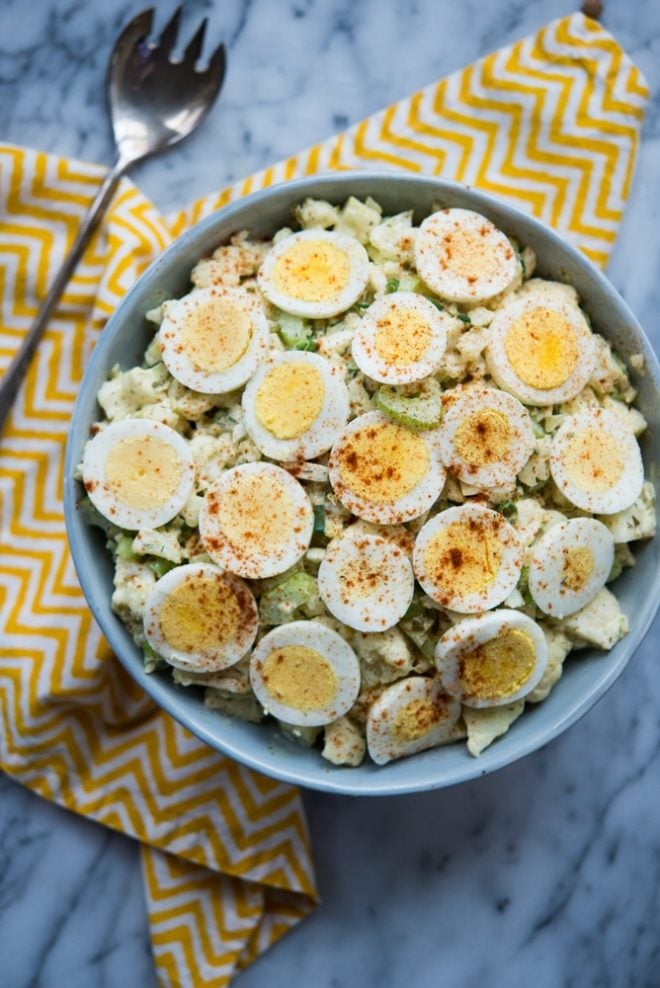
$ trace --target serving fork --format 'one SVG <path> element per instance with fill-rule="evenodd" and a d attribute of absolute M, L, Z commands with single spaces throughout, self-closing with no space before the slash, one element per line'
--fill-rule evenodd
<path fill-rule="evenodd" d="M 36 318 L 0 384 L 0 430 L 6 418 L 35 349 L 58 302 L 99 221 L 110 202 L 121 177 L 130 167 L 147 157 L 170 148 L 194 131 L 208 113 L 220 91 L 225 74 L 226 54 L 223 43 L 216 49 L 204 70 L 197 69 L 204 41 L 206 18 L 202 22 L 179 60 L 173 59 L 182 11 L 179 6 L 156 42 L 149 42 L 153 21 L 153 8 L 143 11 L 127 24 L 115 43 L 109 63 L 106 82 L 107 97 L 117 157 L 81 224 L 76 240 L 57 274 Z"/>

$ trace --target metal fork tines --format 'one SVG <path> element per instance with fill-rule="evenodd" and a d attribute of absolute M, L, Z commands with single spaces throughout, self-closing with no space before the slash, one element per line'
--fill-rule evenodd
<path fill-rule="evenodd" d="M 207 21 L 203 20 L 186 47 L 181 58 L 173 58 L 178 39 L 182 10 L 179 6 L 155 42 L 149 40 L 153 28 L 154 9 L 145 10 L 128 23 L 115 43 L 109 64 L 106 87 L 117 157 L 81 225 L 76 241 L 53 283 L 35 320 L 0 385 L 0 429 L 5 421 L 32 355 L 61 296 L 99 220 L 109 203 L 121 176 L 136 162 L 175 145 L 194 131 L 209 111 L 221 89 L 226 69 L 226 52 L 223 43 L 213 52 L 205 68 L 198 68 L 204 44 Z"/>

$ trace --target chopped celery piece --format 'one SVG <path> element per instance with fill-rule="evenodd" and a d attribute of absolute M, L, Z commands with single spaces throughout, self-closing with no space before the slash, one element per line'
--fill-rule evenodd
<path fill-rule="evenodd" d="M 520 575 L 517 585 L 517 589 L 521 593 L 526 605 L 533 604 L 534 602 L 530 592 L 528 584 L 529 570 L 529 566 L 523 566 Z"/>
<path fill-rule="evenodd" d="M 417 394 L 408 395 L 397 389 L 389 386 L 381 386 L 374 396 L 374 402 L 379 409 L 397 421 L 412 428 L 428 429 L 437 427 L 440 423 L 442 412 L 440 384 L 434 378 L 430 378 L 420 384 Z"/>
<path fill-rule="evenodd" d="M 410 274 L 403 274 L 399 281 L 399 290 L 402 291 L 424 293 L 424 287 L 422 282 L 417 276 Z"/>
<path fill-rule="evenodd" d="M 399 289 L 399 279 L 395 278 L 391 278 L 387 280 L 386 287 L 386 293 L 396 293 Z"/>
<path fill-rule="evenodd" d="M 262 595 L 259 606 L 261 622 L 265 625 L 280 625 L 294 620 L 299 610 L 318 601 L 318 590 L 317 581 L 310 575 L 300 570 L 287 576 L 281 581 Z"/>
<path fill-rule="evenodd" d="M 623 564 L 621 559 L 615 556 L 612 564 L 611 569 L 606 582 L 608 583 L 618 578 L 623 570 Z"/>
<path fill-rule="evenodd" d="M 119 558 L 129 561 L 135 561 L 140 557 L 133 551 L 132 546 L 133 538 L 129 535 L 121 534 L 117 541 L 115 553 Z"/>
<path fill-rule="evenodd" d="M 307 343 L 312 342 L 312 328 L 308 321 L 299 317 L 283 312 L 279 312 L 276 318 L 278 326 L 278 332 L 283 342 L 288 348 L 305 349 L 302 345 Z"/>
<path fill-rule="evenodd" d="M 146 560 L 146 564 L 154 573 L 158 579 L 159 579 L 173 568 L 176 564 L 166 559 L 159 557 L 153 557 Z"/>
<path fill-rule="evenodd" d="M 532 426 L 533 432 L 535 437 L 540 439 L 545 437 L 545 431 L 543 427 L 540 423 L 533 419 L 532 420 Z"/>
<path fill-rule="evenodd" d="M 313 532 L 319 534 L 323 534 L 325 530 L 326 512 L 325 506 L 322 504 L 313 505 L 314 519 Z"/>

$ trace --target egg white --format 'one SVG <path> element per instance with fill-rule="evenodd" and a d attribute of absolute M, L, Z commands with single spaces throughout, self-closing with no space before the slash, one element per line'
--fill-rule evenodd
<path fill-rule="evenodd" d="M 197 289 L 177 300 L 169 300 L 163 305 L 164 315 L 158 337 L 163 361 L 172 376 L 186 387 L 204 394 L 224 394 L 244 385 L 252 375 L 268 350 L 270 332 L 267 319 L 261 304 L 254 294 L 239 288 L 213 287 Z M 246 350 L 235 363 L 221 371 L 205 370 L 195 365 L 182 345 L 181 334 L 187 322 L 194 317 L 195 311 L 218 299 L 224 300 L 244 313 L 250 321 L 250 337 Z"/>
<path fill-rule="evenodd" d="M 244 577 L 255 579 L 278 575 L 293 566 L 304 554 L 309 546 L 313 530 L 314 518 L 312 505 L 302 485 L 285 470 L 273 464 L 261 462 L 253 462 L 239 465 L 224 472 L 218 481 L 206 491 L 199 515 L 199 529 L 202 542 L 211 558 L 222 568 Z M 217 514 L 217 506 L 225 500 L 234 502 L 248 517 L 249 506 L 242 501 L 240 491 L 233 493 L 236 488 L 236 479 L 246 477 L 269 477 L 292 503 L 295 515 L 295 522 L 284 545 L 268 545 L 268 529 L 260 528 L 258 534 L 264 538 L 266 545 L 253 547 L 246 542 L 238 544 L 223 529 Z M 260 516 L 254 524 L 264 524 Z"/>
<path fill-rule="evenodd" d="M 360 631 L 383 631 L 395 625 L 405 614 L 413 598 L 414 578 L 412 566 L 405 552 L 390 540 L 377 534 L 365 534 L 357 536 L 346 535 L 330 543 L 318 571 L 318 586 L 320 595 L 330 612 L 347 626 Z M 359 589 L 355 584 L 360 564 L 366 565 L 370 573 L 378 574 L 378 578 L 372 581 L 365 587 L 363 580 Z"/>
<path fill-rule="evenodd" d="M 618 414 L 603 408 L 587 408 L 567 417 L 553 437 L 550 460 L 550 468 L 553 479 L 566 498 L 577 507 L 590 512 L 606 515 L 615 513 L 631 506 L 640 495 L 644 480 L 643 463 L 639 446 L 633 433 Z M 574 435 L 586 430 L 601 433 L 605 439 L 615 443 L 623 465 L 623 469 L 618 479 L 603 491 L 594 490 L 577 483 L 571 477 L 565 461 Z M 593 467 L 598 468 L 596 456 Z"/>
<path fill-rule="evenodd" d="M 522 547 L 515 529 L 497 512 L 477 504 L 469 503 L 442 511 L 424 524 L 417 535 L 413 556 L 413 568 L 418 581 L 427 595 L 447 609 L 461 613 L 474 613 L 494 608 L 506 599 L 517 584 L 522 567 L 523 557 Z M 457 522 L 478 526 L 494 536 L 500 547 L 501 559 L 495 576 L 481 588 L 465 594 L 452 590 L 450 571 L 446 581 L 438 580 L 437 575 L 428 571 L 425 556 L 426 549 L 435 536 L 444 529 Z"/>
<path fill-rule="evenodd" d="M 285 312 L 304 318 L 329 318 L 347 310 L 357 301 L 366 288 L 369 277 L 369 260 L 366 250 L 355 238 L 331 231 L 316 229 L 310 229 L 289 235 L 281 240 L 270 249 L 263 261 L 257 276 L 259 287 L 265 297 L 275 306 Z M 348 260 L 349 275 L 347 284 L 329 299 L 298 298 L 283 292 L 274 282 L 274 270 L 279 260 L 285 257 L 292 247 L 302 241 L 330 244 L 342 252 Z"/>
<path fill-rule="evenodd" d="M 449 629 L 438 641 L 435 654 L 439 676 L 445 690 L 466 706 L 480 708 L 499 706 L 511 703 L 526 696 L 537 686 L 545 671 L 548 660 L 548 646 L 542 630 L 538 624 L 522 612 L 502 608 L 493 612 L 466 619 Z M 532 641 L 535 653 L 534 668 L 522 686 L 502 696 L 490 697 L 477 697 L 469 694 L 462 688 L 460 670 L 462 659 L 477 648 L 509 629 L 524 632 Z"/>
<path fill-rule="evenodd" d="M 531 419 L 525 408 L 515 397 L 498 389 L 474 386 L 445 392 L 443 396 L 444 414 L 440 429 L 442 456 L 446 467 L 463 481 L 481 489 L 503 486 L 512 482 L 526 463 L 534 448 L 535 441 Z M 505 417 L 511 431 L 510 447 L 503 457 L 480 465 L 471 463 L 462 457 L 455 445 L 456 432 L 466 420 L 483 409 L 491 409 Z"/>
<path fill-rule="evenodd" d="M 194 462 L 187 442 L 179 433 L 164 424 L 152 420 L 128 418 L 116 421 L 108 425 L 87 442 L 83 453 L 82 472 L 84 485 L 90 499 L 100 513 L 118 527 L 134 531 L 145 528 L 154 529 L 166 524 L 180 512 L 193 491 L 195 472 Z M 166 444 L 175 453 L 180 475 L 176 488 L 171 497 L 161 504 L 155 503 L 142 507 L 132 505 L 121 497 L 121 491 L 111 484 L 106 475 L 106 460 L 117 444 L 125 440 L 133 440 L 141 437 L 148 437 L 160 443 Z M 158 476 L 145 477 L 145 483 L 159 484 Z"/>
<path fill-rule="evenodd" d="M 174 667 L 187 671 L 208 673 L 225 669 L 239 661 L 250 649 L 256 637 L 259 623 L 257 604 L 251 591 L 243 581 L 229 573 L 224 573 L 215 566 L 205 563 L 193 563 L 175 567 L 158 580 L 150 591 L 144 606 L 143 625 L 147 640 L 156 653 Z M 224 643 L 223 647 L 212 651 L 199 648 L 189 651 L 173 647 L 164 636 L 160 621 L 160 613 L 167 598 L 184 580 L 198 575 L 205 576 L 221 583 L 228 591 L 240 601 L 242 621 L 233 638 Z"/>
<path fill-rule="evenodd" d="M 246 428 L 255 444 L 265 456 L 282 461 L 293 461 L 311 459 L 328 450 L 347 423 L 350 405 L 348 390 L 337 367 L 324 358 L 314 353 L 287 351 L 270 356 L 257 370 L 243 392 L 242 403 Z M 323 404 L 317 417 L 305 432 L 298 437 L 290 439 L 279 438 L 260 422 L 255 409 L 256 396 L 270 370 L 275 367 L 285 363 L 306 365 L 314 368 L 321 376 L 324 389 Z M 297 400 L 294 393 L 291 397 L 292 404 Z"/>
<path fill-rule="evenodd" d="M 253 691 L 265 712 L 287 723 L 299 726 L 318 726 L 330 723 L 347 713 L 357 698 L 360 687 L 360 669 L 356 654 L 342 637 L 322 623 L 314 621 L 295 621 L 275 628 L 262 637 L 253 651 L 250 661 L 250 680 Z M 304 710 L 296 706 L 283 703 L 272 693 L 264 679 L 264 665 L 273 651 L 291 646 L 301 646 L 317 652 L 328 662 L 337 678 L 338 688 L 331 702 L 322 707 Z"/>
<path fill-rule="evenodd" d="M 328 464 L 330 481 L 336 495 L 345 507 L 360 518 L 379 524 L 390 525 L 408 521 L 421 515 L 430 508 L 440 495 L 445 482 L 446 474 L 440 455 L 440 442 L 438 430 L 410 430 L 424 442 L 429 458 L 429 466 L 426 472 L 412 489 L 393 503 L 373 502 L 354 491 L 344 482 L 340 470 L 340 460 L 354 433 L 365 428 L 393 424 L 388 417 L 378 411 L 370 411 L 358 416 L 347 425 L 333 446 Z"/>
<path fill-rule="evenodd" d="M 370 708 L 367 720 L 367 744 L 370 757 L 378 765 L 446 743 L 455 739 L 456 729 L 461 713 L 461 703 L 446 693 L 439 679 L 417 676 L 410 676 L 387 687 Z M 432 704 L 437 712 L 437 722 L 420 737 L 408 739 L 398 736 L 396 729 L 397 719 L 411 704 L 420 703 Z"/>
<path fill-rule="evenodd" d="M 462 304 L 474 304 L 486 301 L 509 288 L 520 272 L 520 265 L 512 245 L 506 235 L 484 216 L 471 210 L 459 208 L 447 208 L 431 214 L 422 222 L 415 244 L 415 262 L 418 274 L 429 287 L 443 299 Z M 474 245 L 469 262 L 461 266 L 460 270 L 451 269 L 452 248 L 451 239 L 456 236 L 465 238 Z"/>
<path fill-rule="evenodd" d="M 414 292 L 396 292 L 378 298 L 365 312 L 352 340 L 352 353 L 354 361 L 363 373 L 379 383 L 392 384 L 405 384 L 419 381 L 435 373 L 441 365 L 447 342 L 447 325 L 452 323 L 451 317 L 436 308 L 429 300 Z M 386 322 L 395 313 L 409 313 L 423 321 L 431 335 L 429 343 L 422 355 L 416 360 L 405 363 L 396 363 L 388 360 L 377 351 L 376 336 L 379 325 Z"/>
<path fill-rule="evenodd" d="M 555 293 L 537 291 L 514 299 L 496 311 L 489 328 L 489 344 L 486 351 L 488 369 L 499 387 L 509 392 L 525 404 L 537 406 L 547 406 L 567 401 L 576 396 L 586 385 L 594 372 L 596 352 L 593 335 L 581 310 Z M 556 314 L 570 325 L 577 350 L 577 362 L 569 376 L 559 385 L 547 388 L 536 387 L 520 378 L 509 360 L 505 346 L 507 334 L 517 320 L 539 309 L 545 309 Z"/>
<path fill-rule="evenodd" d="M 611 534 L 604 524 L 593 518 L 575 518 L 553 525 L 534 545 L 529 565 L 528 582 L 529 590 L 534 601 L 541 610 L 552 617 L 562 618 L 576 612 L 589 603 L 606 584 L 614 559 L 614 542 Z M 573 589 L 564 582 L 564 565 L 566 557 L 576 549 L 585 549 L 591 553 L 594 567 L 582 589 Z"/>

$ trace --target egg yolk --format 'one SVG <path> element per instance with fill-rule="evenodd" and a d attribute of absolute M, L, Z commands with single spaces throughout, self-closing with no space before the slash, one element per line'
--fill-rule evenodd
<path fill-rule="evenodd" d="M 467 697 L 484 700 L 501 698 L 514 693 L 522 687 L 534 671 L 536 660 L 536 650 L 533 641 L 529 635 L 518 629 L 505 629 L 498 635 L 461 657 L 459 664 L 459 673 L 462 690 Z"/>
<path fill-rule="evenodd" d="M 335 671 L 329 661 L 319 652 L 306 646 L 298 645 L 290 645 L 273 650 L 263 663 L 262 678 L 268 690 L 276 700 L 287 706 L 303 712 L 322 709 L 332 703 L 337 693 L 338 681 Z"/>
<path fill-rule="evenodd" d="M 568 589 L 574 592 L 581 592 L 588 584 L 595 567 L 595 560 L 592 550 L 587 546 L 574 546 L 566 549 L 563 555 L 562 582 Z"/>
<path fill-rule="evenodd" d="M 453 522 L 442 528 L 429 539 L 424 554 L 424 565 L 427 576 L 432 583 L 453 595 L 464 596 L 480 591 L 496 577 L 502 558 L 502 549 L 496 534 L 490 527 L 474 519 Z"/>
<path fill-rule="evenodd" d="M 440 250 L 438 254 L 438 262 L 441 269 L 468 280 L 476 281 L 477 277 L 487 279 L 495 277 L 499 274 L 502 261 L 501 250 L 493 250 L 492 244 L 486 246 L 488 234 L 495 228 L 485 219 L 479 230 L 469 229 L 457 224 L 452 231 L 444 233 L 440 241 Z"/>
<path fill-rule="evenodd" d="M 216 516 L 222 532 L 237 553 L 244 549 L 251 557 L 281 549 L 290 541 L 296 525 L 296 508 L 288 492 L 272 477 L 266 474 L 245 474 L 234 479 L 231 488 L 221 496 L 209 496 L 208 511 Z"/>
<path fill-rule="evenodd" d="M 252 324 L 249 314 L 227 299 L 218 297 L 192 310 L 181 330 L 177 341 L 196 370 L 209 373 L 219 373 L 235 365 L 248 349 L 252 335 Z"/>
<path fill-rule="evenodd" d="M 432 332 L 426 320 L 419 313 L 392 304 L 388 314 L 378 319 L 375 327 L 374 344 L 378 356 L 387 364 L 399 366 L 414 363 L 423 357 L 432 340 Z"/>
<path fill-rule="evenodd" d="M 112 448 L 105 459 L 105 480 L 111 486 L 116 497 L 124 503 L 135 508 L 142 509 L 164 504 L 174 495 L 181 481 L 182 469 L 177 452 L 167 443 L 148 434 L 120 440 Z"/>
<path fill-rule="evenodd" d="M 350 273 L 350 264 L 346 253 L 334 244 L 324 241 L 298 240 L 276 259 L 272 269 L 271 280 L 278 290 L 292 298 L 307 302 L 329 301 L 339 295 L 348 285 Z"/>
<path fill-rule="evenodd" d="M 399 741 L 415 741 L 425 736 L 443 719 L 447 710 L 439 703 L 427 698 L 418 697 L 401 709 L 396 716 L 392 729 L 392 733 Z"/>
<path fill-rule="evenodd" d="M 423 439 L 414 433 L 393 423 L 385 423 L 378 425 L 369 425 L 357 430 L 348 437 L 339 455 L 339 471 L 343 482 L 349 490 L 361 498 L 374 503 L 393 504 L 411 492 L 428 471 L 430 463 L 429 454 Z"/>
<path fill-rule="evenodd" d="M 623 475 L 625 460 L 617 440 L 603 429 L 590 428 L 576 432 L 570 437 L 562 454 L 561 459 L 568 478 L 577 486 L 587 491 L 603 493 L 615 486 Z"/>
<path fill-rule="evenodd" d="M 524 313 L 512 324 L 505 336 L 504 345 L 508 360 L 517 377 L 527 385 L 542 390 L 558 387 L 568 380 L 576 366 L 579 354 L 575 333 L 569 322 L 556 311 L 540 307 Z"/>
<path fill-rule="evenodd" d="M 325 389 L 322 376 L 318 369 L 305 363 L 286 362 L 278 365 L 268 371 L 255 396 L 255 413 L 261 424 L 278 439 L 291 439 L 299 437 L 308 430 L 318 417 L 323 407 L 325 396 Z"/>
<path fill-rule="evenodd" d="M 233 586 L 220 576 L 216 577 L 206 574 L 187 575 L 168 595 L 162 605 L 159 614 L 159 623 L 164 638 L 172 648 L 188 653 L 215 652 L 234 639 L 240 626 L 241 607 Z"/>
<path fill-rule="evenodd" d="M 454 433 L 453 442 L 454 449 L 465 463 L 475 466 L 481 466 L 503 460 L 508 454 L 513 437 L 513 431 L 508 417 L 497 409 L 483 408 L 463 418 Z"/>

